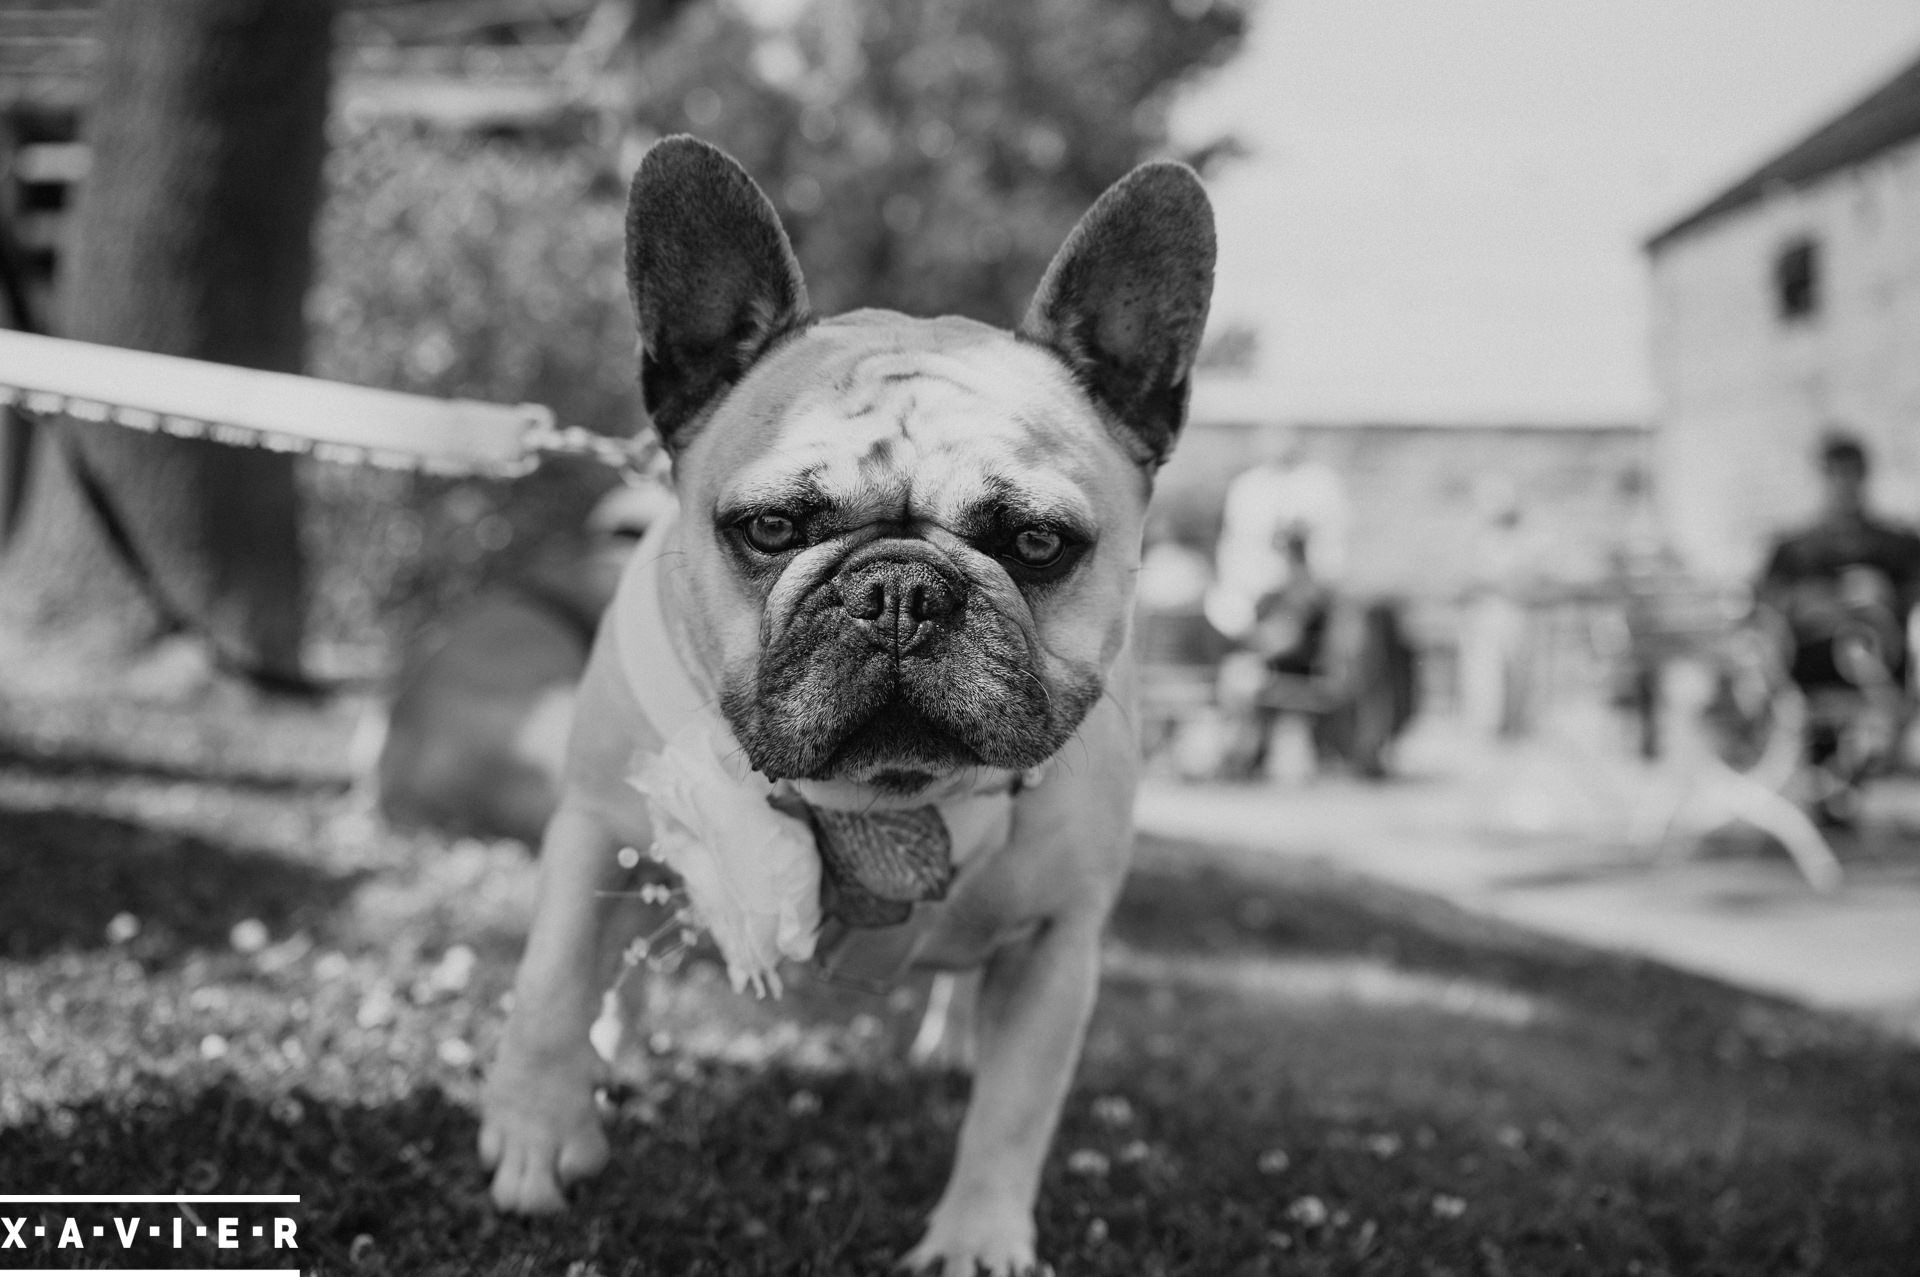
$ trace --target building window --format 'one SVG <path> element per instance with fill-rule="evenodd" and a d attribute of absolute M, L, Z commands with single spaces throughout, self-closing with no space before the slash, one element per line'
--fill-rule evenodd
<path fill-rule="evenodd" d="M 1776 257 L 1774 267 L 1774 284 L 1778 318 L 1787 322 L 1808 320 L 1817 313 L 1819 306 L 1819 256 L 1817 244 L 1808 238 L 1789 243 Z"/>

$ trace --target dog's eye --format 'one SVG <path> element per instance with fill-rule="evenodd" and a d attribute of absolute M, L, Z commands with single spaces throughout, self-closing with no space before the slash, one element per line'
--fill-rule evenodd
<path fill-rule="evenodd" d="M 1010 556 L 1026 568 L 1043 569 L 1058 563 L 1067 545 L 1061 534 L 1045 527 L 1022 528 L 1012 539 L 1009 548 Z"/>
<path fill-rule="evenodd" d="M 758 552 L 771 555 L 783 553 L 796 547 L 801 539 L 800 529 L 792 517 L 772 512 L 764 512 L 747 519 L 742 526 L 745 539 Z"/>

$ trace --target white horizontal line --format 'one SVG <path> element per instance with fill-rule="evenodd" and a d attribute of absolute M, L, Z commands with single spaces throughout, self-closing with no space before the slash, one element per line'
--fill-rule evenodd
<path fill-rule="evenodd" d="M 0 1203 L 15 1204 L 90 1203 L 103 1204 L 208 1203 L 300 1203 L 301 1197 L 297 1194 L 0 1194 Z"/>
<path fill-rule="evenodd" d="M 299 1269 L 104 1269 L 99 1271 L 118 1277 L 303 1277 Z M 1 1270 L 9 1277 L 70 1277 L 70 1270 L 40 1269 L 8 1269 Z"/>

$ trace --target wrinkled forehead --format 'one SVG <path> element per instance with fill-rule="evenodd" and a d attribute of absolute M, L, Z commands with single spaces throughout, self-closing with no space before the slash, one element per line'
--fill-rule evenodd
<path fill-rule="evenodd" d="M 720 411 L 749 418 L 708 432 L 713 451 L 699 470 L 716 478 L 714 500 L 732 505 L 812 500 L 878 519 L 910 517 L 948 523 L 983 503 L 1018 496 L 1020 503 L 1081 520 L 1092 518 L 1088 493 L 1116 480 L 1116 450 L 1103 445 L 1104 425 L 1057 358 L 1002 331 L 958 319 L 922 320 L 876 312 L 862 312 L 817 326 L 780 349 L 732 395 Z"/>

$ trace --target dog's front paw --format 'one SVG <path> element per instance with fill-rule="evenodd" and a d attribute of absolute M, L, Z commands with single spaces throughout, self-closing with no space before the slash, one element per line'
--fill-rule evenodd
<path fill-rule="evenodd" d="M 590 1069 L 564 1068 L 544 1074 L 509 1066 L 497 1066 L 487 1084 L 479 1142 L 483 1163 L 493 1170 L 491 1198 L 502 1211 L 527 1214 L 549 1214 L 565 1209 L 564 1186 L 598 1172 L 607 1162 L 610 1150 L 593 1097 Z"/>
<path fill-rule="evenodd" d="M 1016 1207 L 949 1208 L 944 1204 L 934 1212 L 924 1239 L 900 1261 L 898 1268 L 909 1275 L 938 1274 L 944 1277 L 1046 1277 L 1052 1270 L 1037 1263 L 1034 1245 L 1034 1229 L 1030 1212 Z"/>

